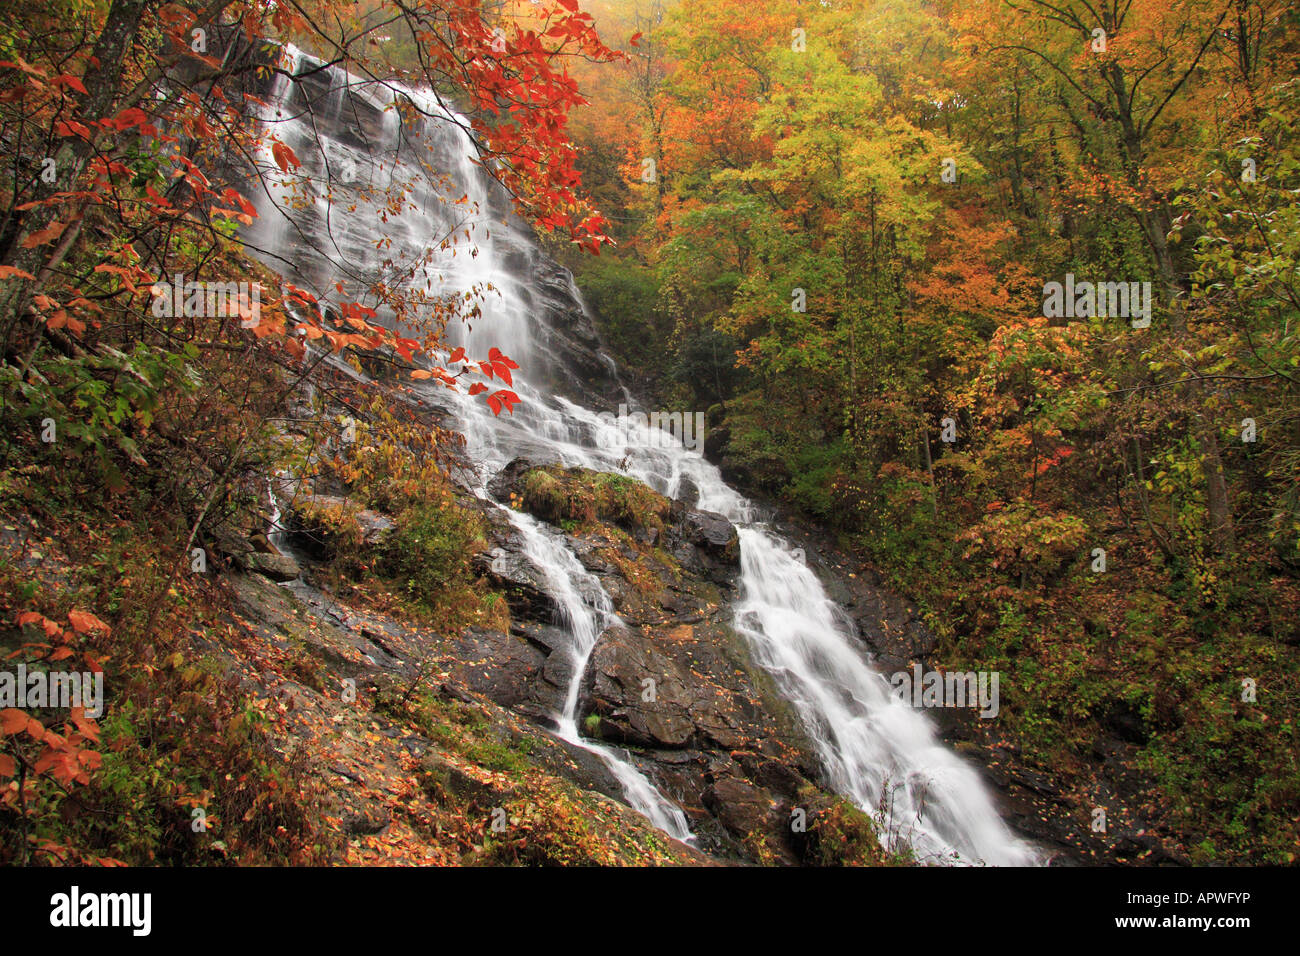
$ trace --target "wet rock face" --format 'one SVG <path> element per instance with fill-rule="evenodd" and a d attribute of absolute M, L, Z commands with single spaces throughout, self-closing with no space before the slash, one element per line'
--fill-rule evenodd
<path fill-rule="evenodd" d="M 468 628 L 452 642 L 451 653 L 460 662 L 453 672 L 469 689 L 508 707 L 514 707 L 527 700 L 527 687 L 538 675 L 546 661 L 546 655 L 524 637 L 484 628 Z"/>
<path fill-rule="evenodd" d="M 708 611 L 699 624 L 681 623 L 676 615 L 658 626 L 612 627 L 600 636 L 584 677 L 578 710 L 586 733 L 627 748 L 638 766 L 679 802 L 704 848 L 754 859 L 793 861 L 796 856 L 788 821 L 801 789 L 818 775 L 810 749 L 793 716 L 749 658 L 748 649 L 720 612 Z M 760 844 L 772 859 L 754 855 Z"/>
<path fill-rule="evenodd" d="M 754 860 L 756 840 L 783 859 L 790 854 L 788 818 L 796 793 L 817 776 L 816 762 L 793 714 L 752 658 L 745 640 L 732 629 L 728 601 L 740 572 L 737 530 L 723 516 L 670 501 L 640 485 L 625 487 L 621 478 L 516 459 L 489 482 L 489 492 L 499 501 L 515 503 L 544 521 L 565 522 L 570 549 L 608 592 L 622 623 L 601 633 L 582 677 L 577 717 L 583 733 L 626 749 L 634 763 L 687 813 L 704 849 Z M 511 634 L 469 631 L 458 639 L 456 676 L 476 691 L 545 728 L 553 728 L 573 671 L 570 641 L 545 590 L 545 576 L 524 557 L 517 531 L 507 521 L 489 521 L 492 548 L 478 558 L 486 575 L 505 590 L 512 609 Z"/>
<path fill-rule="evenodd" d="M 735 527 L 723 516 L 713 512 L 689 510 L 682 516 L 678 536 L 687 548 L 678 547 L 679 559 L 693 570 L 701 570 L 712 580 L 719 583 L 730 583 L 737 574 L 740 563 L 739 537 Z"/>
<path fill-rule="evenodd" d="M 537 330 L 541 350 L 561 360 L 549 362 L 550 387 L 561 394 L 596 410 L 608 410 L 614 407 L 621 390 L 616 371 L 616 364 L 604 349 L 595 326 L 576 294 L 571 275 L 566 269 L 548 257 L 540 254 L 531 265 L 532 275 L 530 286 L 545 308 L 546 323 Z"/>
<path fill-rule="evenodd" d="M 580 713 L 598 717 L 594 732 L 604 739 L 635 746 L 670 749 L 755 750 L 779 758 L 790 757 L 801 741 L 793 737 L 759 706 L 763 696 L 746 670 L 752 665 L 738 635 L 715 618 L 703 623 L 633 628 L 611 627 L 600 638 L 588 664 L 580 700 Z"/>

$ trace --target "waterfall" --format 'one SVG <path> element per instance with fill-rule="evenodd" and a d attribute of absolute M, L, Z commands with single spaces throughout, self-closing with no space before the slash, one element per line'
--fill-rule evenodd
<path fill-rule="evenodd" d="M 261 118 L 300 158 L 310 186 L 285 217 L 274 204 L 290 196 L 289 177 L 276 174 L 256 201 L 260 217 L 246 235 L 251 247 L 279 269 L 291 262 L 290 279 L 328 301 L 340 276 L 363 290 L 374 282 L 412 282 L 431 297 L 481 295 L 481 317 L 448 327 L 448 340 L 480 358 L 493 345 L 521 363 L 512 389 L 523 399 L 512 415 L 493 416 L 481 400 L 426 384 L 422 396 L 451 410 L 464 434 L 480 490 L 497 470 L 518 455 L 634 476 L 665 495 L 674 496 L 688 479 L 699 492 L 698 508 L 721 513 L 739 527 L 742 576 L 733 624 L 795 708 L 818 754 L 829 785 L 871 814 L 884 805 L 890 838 L 909 844 L 920 859 L 1010 865 L 1040 862 L 1038 852 L 1015 837 L 1001 820 L 976 771 L 939 743 L 929 719 L 896 697 L 817 578 L 701 454 L 668 440 L 663 431 L 634 422 L 615 425 L 580 398 L 586 378 L 609 375 L 613 364 L 602 352 L 571 347 L 585 333 L 564 328 L 564 322 L 588 322 L 572 278 L 543 255 L 525 225 L 511 214 L 505 193 L 478 164 L 464 121 L 427 92 L 359 80 L 336 68 L 312 74 L 311 86 L 278 77 Z M 598 754 L 619 780 L 629 804 L 673 837 L 689 838 L 685 815 L 619 752 L 579 735 L 576 714 L 583 671 L 602 630 L 619 621 L 598 579 L 583 567 L 561 536 L 525 514 L 503 509 L 523 539 L 525 555 L 545 577 L 549 593 L 562 612 L 575 669 L 557 723 L 560 738 Z M 350 183 L 321 185 L 342 163 L 356 174 Z M 399 188 L 407 200 L 379 223 L 378 212 Z M 293 71 L 320 64 L 297 50 L 288 51 Z M 438 244 L 444 236 L 468 231 L 468 241 L 444 249 Z M 299 225 L 319 230 L 315 246 L 300 241 Z"/>
<path fill-rule="evenodd" d="M 562 709 L 558 716 L 557 736 L 566 741 L 596 754 L 603 760 L 618 780 L 630 805 L 661 829 L 684 841 L 692 838 L 685 816 L 679 808 L 664 797 L 627 761 L 610 749 L 596 744 L 579 734 L 576 717 L 581 684 L 586 665 L 600 635 L 606 627 L 621 623 L 607 594 L 596 577 L 586 570 L 564 544 L 561 536 L 545 534 L 536 519 L 511 509 L 502 509 L 524 538 L 524 553 L 545 575 L 549 593 L 561 609 L 565 625 L 573 641 L 569 649 L 573 665 Z"/>

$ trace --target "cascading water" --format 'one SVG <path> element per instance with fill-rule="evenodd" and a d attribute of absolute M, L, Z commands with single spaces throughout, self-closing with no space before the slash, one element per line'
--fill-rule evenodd
<path fill-rule="evenodd" d="M 802 718 L 831 786 L 871 813 L 885 806 L 891 838 L 909 843 L 921 859 L 1012 865 L 1039 862 L 1039 854 L 1008 831 L 974 770 L 940 744 L 928 719 L 894 696 L 817 578 L 759 518 L 752 504 L 724 483 L 717 468 L 661 431 L 633 421 L 616 423 L 560 393 L 555 383 L 567 383 L 569 394 L 581 394 L 582 378 L 609 374 L 612 364 L 603 354 L 580 369 L 551 315 L 583 307 L 571 277 L 544 257 L 526 227 L 512 215 L 502 189 L 476 163 L 464 122 L 426 92 L 360 81 L 337 69 L 310 71 L 318 94 L 278 76 L 262 119 L 297 152 L 307 174 L 319 178 L 342 163 L 365 188 L 309 188 L 305 203 L 273 169 L 270 186 L 258 199 L 259 217 L 247 239 L 271 264 L 293 263 L 289 278 L 327 299 L 341 277 L 364 290 L 376 282 L 423 283 L 431 298 L 482 294 L 481 319 L 448 328 L 448 338 L 478 356 L 494 344 L 521 363 L 513 387 L 522 400 L 511 415 L 493 416 L 480 399 L 431 387 L 425 397 L 452 409 L 465 436 L 479 487 L 512 458 L 530 454 L 566 465 L 626 473 L 673 497 L 688 479 L 699 492 L 698 508 L 723 514 L 740 528 L 742 577 L 734 624 Z M 602 629 L 618 621 L 608 595 L 567 546 L 566 539 L 525 514 L 503 509 L 524 542 L 524 554 L 541 571 L 571 640 L 573 671 L 558 721 L 558 737 L 598 754 L 620 781 L 629 804 L 674 837 L 689 837 L 684 814 L 617 751 L 582 738 L 576 723 L 580 681 Z M 408 197 L 381 222 L 376 217 L 394 188 Z M 320 63 L 290 50 L 293 73 Z M 420 117 L 399 117 L 396 106 L 404 100 L 417 105 Z M 442 249 L 439 240 L 458 231 L 470 241 Z M 299 237 L 311 230 L 322 230 L 306 244 Z M 358 210 L 339 215 L 343 202 Z"/>
<path fill-rule="evenodd" d="M 536 520 L 524 514 L 506 508 L 505 512 L 524 539 L 524 553 L 545 575 L 549 593 L 559 606 L 572 641 L 570 652 L 573 665 L 556 733 L 563 740 L 597 754 L 606 764 L 618 780 L 630 805 L 648 818 L 659 828 L 684 841 L 692 838 L 683 812 L 659 793 L 636 769 L 610 749 L 594 743 L 578 734 L 577 711 L 581 682 L 588 660 L 600 634 L 606 627 L 621 623 L 608 595 L 598 581 L 565 546 L 559 536 L 546 534 Z"/>

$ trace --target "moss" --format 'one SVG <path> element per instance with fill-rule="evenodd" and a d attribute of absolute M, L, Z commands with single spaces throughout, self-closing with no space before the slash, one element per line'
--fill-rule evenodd
<path fill-rule="evenodd" d="M 797 808 L 804 811 L 804 831 L 791 831 L 796 851 L 803 862 L 820 866 L 871 866 L 906 865 L 912 862 L 908 852 L 890 852 L 883 847 L 878 835 L 882 825 L 843 797 L 826 793 L 807 783 L 797 794 Z"/>
<path fill-rule="evenodd" d="M 531 469 L 520 476 L 518 484 L 522 508 L 542 519 L 572 532 L 600 521 L 608 521 L 628 530 L 662 530 L 671 509 L 671 502 L 639 481 L 627 476 L 581 469 L 564 469 L 557 466 Z"/>

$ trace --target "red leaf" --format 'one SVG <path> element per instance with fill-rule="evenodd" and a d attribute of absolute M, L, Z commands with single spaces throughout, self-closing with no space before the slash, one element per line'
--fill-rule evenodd
<path fill-rule="evenodd" d="M 53 85 L 64 85 L 79 92 L 84 95 L 87 94 L 87 89 L 78 77 L 68 74 L 63 74 L 54 78 Z"/>
<path fill-rule="evenodd" d="M 133 126 L 139 126 L 148 123 L 148 116 L 143 110 L 137 107 L 129 107 L 111 119 L 102 121 L 104 125 L 113 127 L 119 130 L 126 130 Z"/>
<path fill-rule="evenodd" d="M 509 390 L 503 389 L 498 391 L 488 398 L 488 402 L 495 408 L 494 400 L 500 403 L 509 413 L 513 414 L 513 406 L 520 403 L 519 397 L 513 392 Z"/>
<path fill-rule="evenodd" d="M 283 172 L 288 172 L 291 166 L 295 169 L 301 166 L 301 162 L 296 156 L 290 147 L 278 140 L 273 143 L 272 150 L 273 156 L 277 164 Z"/>
<path fill-rule="evenodd" d="M 63 121 L 61 120 L 56 122 L 54 129 L 56 134 L 63 137 L 72 136 L 79 136 L 87 140 L 91 139 L 91 133 L 89 128 L 83 124 L 75 121 Z"/>

